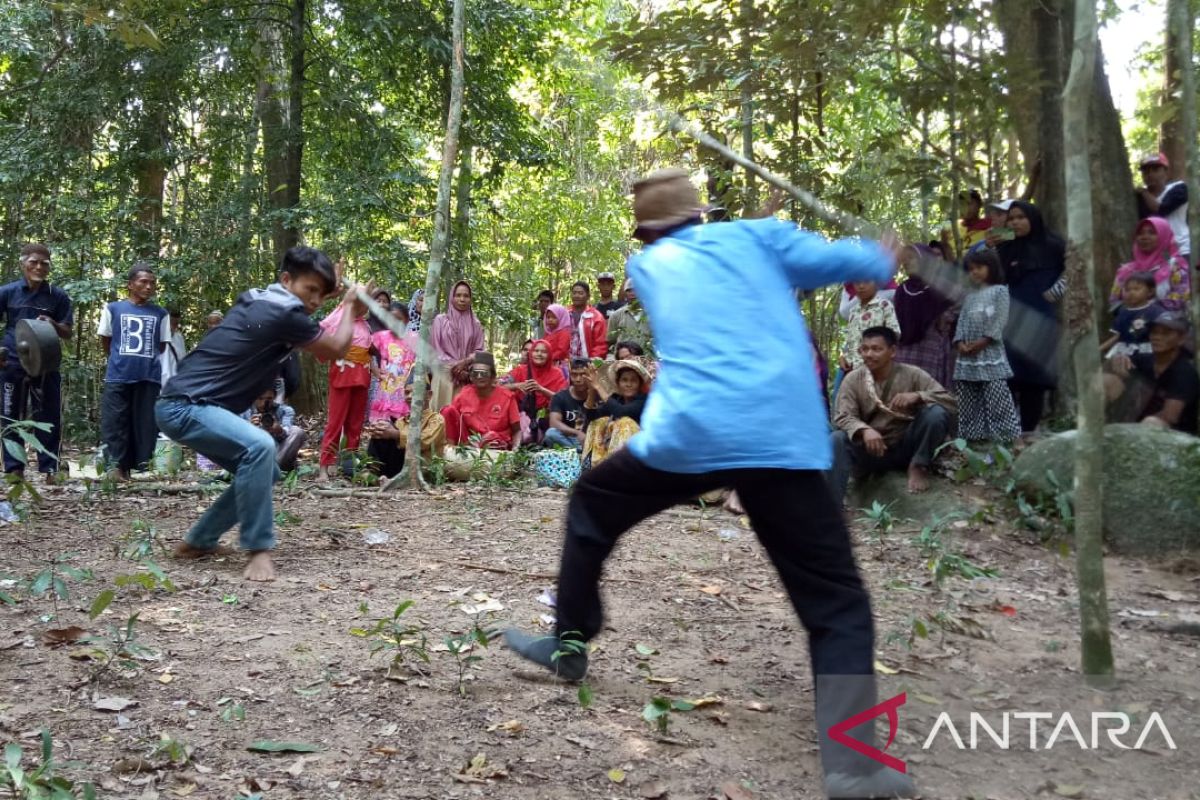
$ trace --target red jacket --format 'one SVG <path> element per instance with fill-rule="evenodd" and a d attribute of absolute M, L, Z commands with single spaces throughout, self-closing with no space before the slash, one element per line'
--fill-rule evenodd
<path fill-rule="evenodd" d="M 607 334 L 607 321 L 601 312 L 589 304 L 582 315 L 581 322 L 583 339 L 587 349 L 589 358 L 604 358 L 608 353 Z"/>

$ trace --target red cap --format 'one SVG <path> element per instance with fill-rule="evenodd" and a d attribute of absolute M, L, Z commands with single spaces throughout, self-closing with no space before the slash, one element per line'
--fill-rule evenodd
<path fill-rule="evenodd" d="M 1148 154 L 1142 157 L 1139 163 L 1139 168 L 1145 168 L 1151 166 L 1160 166 L 1169 168 L 1169 162 L 1165 154 L 1160 152 L 1156 154 Z"/>

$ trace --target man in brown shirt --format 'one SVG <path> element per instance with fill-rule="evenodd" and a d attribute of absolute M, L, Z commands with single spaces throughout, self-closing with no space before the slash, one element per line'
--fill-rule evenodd
<path fill-rule="evenodd" d="M 843 381 L 836 399 L 832 440 L 835 461 L 828 475 L 836 499 L 843 500 L 851 473 L 857 478 L 892 470 L 907 469 L 909 491 L 915 493 L 927 491 L 929 468 L 937 448 L 946 440 L 957 404 L 956 398 L 929 375 L 918 367 L 896 362 L 897 336 L 889 327 L 872 327 L 863 332 L 859 350 L 864 366 L 850 372 Z"/>

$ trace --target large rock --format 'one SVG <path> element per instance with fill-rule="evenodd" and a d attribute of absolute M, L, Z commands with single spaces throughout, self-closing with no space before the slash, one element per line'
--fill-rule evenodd
<path fill-rule="evenodd" d="M 1114 550 L 1134 555 L 1167 556 L 1200 549 L 1200 439 L 1173 431 L 1157 429 L 1141 424 L 1115 424 L 1106 427 L 1104 437 L 1104 531 L 1106 540 Z M 1017 488 L 1027 491 L 1052 494 L 1055 490 L 1050 473 L 1065 492 L 1072 489 L 1076 431 L 1070 431 L 1037 442 L 1022 453 L 1013 465 Z"/>

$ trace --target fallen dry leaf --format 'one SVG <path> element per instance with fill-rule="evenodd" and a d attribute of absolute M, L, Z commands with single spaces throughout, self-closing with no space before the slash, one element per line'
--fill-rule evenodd
<path fill-rule="evenodd" d="M 489 763 L 485 754 L 480 753 L 475 756 L 460 770 L 459 774 L 466 777 L 484 781 L 495 779 L 504 778 L 508 776 L 507 768 L 503 765 Z"/>
<path fill-rule="evenodd" d="M 71 626 L 59 629 L 50 629 L 43 632 L 42 637 L 42 643 L 50 647 L 56 647 L 66 644 L 77 642 L 88 633 L 87 630 L 77 626 Z"/>
<path fill-rule="evenodd" d="M 127 708 L 137 705 L 136 701 L 121 697 L 106 697 L 93 699 L 93 708 L 100 711 L 117 712 L 123 711 Z"/>
<path fill-rule="evenodd" d="M 720 595 L 723 590 L 723 587 L 719 585 L 712 585 L 708 586 L 704 586 L 700 587 L 699 591 L 706 594 L 714 596 Z"/>
<path fill-rule="evenodd" d="M 772 708 L 771 704 L 758 701 L 752 701 L 746 704 L 746 709 L 763 713 L 770 712 Z"/>
<path fill-rule="evenodd" d="M 137 756 L 138 757 L 121 758 L 112 765 L 111 770 L 114 774 L 132 774 L 154 772 L 156 768 L 154 764 L 143 757 Z"/>
<path fill-rule="evenodd" d="M 520 734 L 525 731 L 525 725 L 519 720 L 513 719 L 505 722 L 492 725 L 485 729 L 489 732 L 502 731 L 514 735 Z"/>
<path fill-rule="evenodd" d="M 723 796 L 727 800 L 753 800 L 753 796 L 750 791 L 738 783 L 730 781 L 722 784 L 721 789 Z"/>
<path fill-rule="evenodd" d="M 623 783 L 626 777 L 625 771 L 619 768 L 608 769 L 607 776 L 613 783 L 619 784 Z"/>
<path fill-rule="evenodd" d="M 659 781 L 653 780 L 642 784 L 637 788 L 638 795 L 646 800 L 655 800 L 667 796 L 667 788 Z"/>

